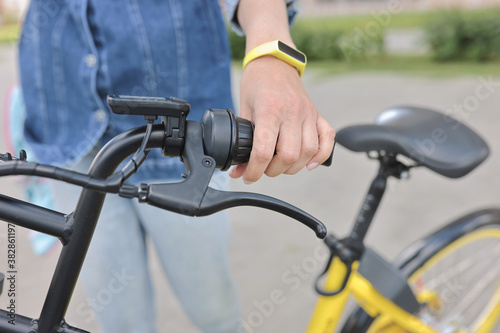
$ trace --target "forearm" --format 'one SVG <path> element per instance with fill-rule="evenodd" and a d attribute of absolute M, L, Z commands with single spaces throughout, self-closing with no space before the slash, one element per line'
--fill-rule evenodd
<path fill-rule="evenodd" d="M 279 40 L 291 46 L 294 46 L 289 30 L 289 24 L 285 0 L 241 0 L 238 6 L 237 16 L 240 24 L 246 36 L 246 51 L 247 53 L 254 48 L 266 42 L 275 40 Z"/>

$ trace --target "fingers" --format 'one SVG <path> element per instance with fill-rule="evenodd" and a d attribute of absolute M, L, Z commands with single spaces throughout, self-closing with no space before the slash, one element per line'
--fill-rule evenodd
<path fill-rule="evenodd" d="M 234 178 L 242 177 L 245 173 L 248 178 L 244 178 L 245 183 L 249 184 L 258 180 L 264 172 L 267 176 L 274 177 L 283 173 L 288 174 L 296 174 L 306 166 L 308 170 L 313 170 L 328 159 L 332 151 L 335 139 L 335 132 L 326 120 L 319 114 L 315 122 L 309 118 L 305 120 L 303 124 L 298 124 L 288 126 L 284 125 L 280 127 L 278 142 L 276 146 L 276 153 L 270 157 L 270 150 L 265 148 L 268 144 L 273 142 L 274 134 L 270 140 L 259 142 L 258 138 L 262 138 L 257 132 L 257 126 L 255 136 L 257 143 L 254 142 L 254 146 L 252 153 L 255 158 L 254 163 L 249 164 L 254 168 L 247 172 L 248 164 L 239 165 L 232 168 L 230 176 Z M 302 133 L 302 135 L 297 135 L 297 133 Z M 257 153 L 260 149 L 261 153 Z"/>
<path fill-rule="evenodd" d="M 286 174 L 296 174 L 301 170 L 309 163 L 311 159 L 317 152 L 319 148 L 319 142 L 317 130 L 316 126 L 317 118 L 316 113 L 314 118 L 307 118 L 303 125 L 302 131 L 303 139 L 301 147 L 301 158 L 295 166 L 287 170 Z"/>
<path fill-rule="evenodd" d="M 245 183 L 252 183 L 260 179 L 273 159 L 275 153 L 275 149 L 278 138 L 278 134 L 280 129 L 280 120 L 273 117 L 269 115 L 263 118 L 255 117 L 255 124 L 254 139 L 252 149 L 250 156 L 249 162 L 243 175 L 243 179 Z"/>
<path fill-rule="evenodd" d="M 300 160 L 301 156 L 301 151 L 302 137 L 300 136 L 302 125 L 297 119 L 291 119 L 288 122 L 281 124 L 278 141 L 276 145 L 276 153 L 265 170 L 265 174 L 271 177 L 274 177 L 284 173 Z"/>
<path fill-rule="evenodd" d="M 278 170 L 272 173 L 269 167 L 265 175 L 272 176 L 277 176 L 282 173 L 289 174 L 295 174 L 302 170 L 318 150 L 318 138 L 316 128 L 316 116 L 310 116 L 296 127 L 289 130 L 289 126 L 282 126 L 283 130 L 280 133 L 280 140 L 278 141 L 277 154 L 271 163 L 270 167 L 276 160 L 280 160 L 282 163 L 282 167 Z M 281 150 L 280 147 L 287 147 Z M 288 137 L 293 139 L 287 140 Z"/>
<path fill-rule="evenodd" d="M 232 167 L 232 168 L 229 175 L 233 178 L 238 178 L 242 176 L 245 171 L 248 164 L 242 164 Z"/>
<path fill-rule="evenodd" d="M 235 177 L 243 176 L 245 183 L 251 183 L 256 181 L 264 174 L 271 177 L 275 177 L 281 174 L 296 174 L 306 166 L 311 169 L 324 162 L 329 156 L 329 152 L 325 157 L 325 153 L 333 144 L 332 135 L 330 135 L 329 124 L 322 118 L 320 124 L 315 113 L 304 119 L 297 117 L 289 119 L 278 124 L 267 121 L 262 122 L 256 121 L 254 137 L 254 142 L 249 162 L 244 171 L 239 167 L 238 172 L 233 171 L 232 176 Z M 321 129 L 321 135 L 318 130 Z M 324 147 L 320 147 L 322 143 Z"/>
<path fill-rule="evenodd" d="M 307 164 L 308 170 L 312 170 L 323 163 L 329 158 L 332 153 L 335 140 L 335 131 L 325 119 L 320 115 L 318 115 L 317 125 L 317 129 L 319 144 L 318 149 L 316 153 Z"/>

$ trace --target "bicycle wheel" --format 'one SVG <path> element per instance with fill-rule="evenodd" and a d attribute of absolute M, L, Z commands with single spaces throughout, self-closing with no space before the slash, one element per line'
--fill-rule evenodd
<path fill-rule="evenodd" d="M 422 240 L 410 246 L 397 257 L 394 262 L 408 278 L 409 283 L 416 295 L 427 304 L 417 315 L 425 322 L 439 332 L 474 332 L 489 333 L 500 332 L 500 209 L 490 209 L 476 212 L 460 218 Z M 383 323 L 379 320 L 370 317 L 359 307 L 351 315 L 341 331 L 342 333 L 367 332 L 371 333 L 404 332 L 390 323 Z"/>

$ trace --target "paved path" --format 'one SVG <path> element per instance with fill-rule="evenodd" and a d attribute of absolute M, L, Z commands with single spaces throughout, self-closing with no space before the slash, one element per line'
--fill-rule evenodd
<path fill-rule="evenodd" d="M 255 208 L 240 208 L 232 210 L 233 226 L 233 240 L 230 250 L 230 264 L 240 292 L 244 319 L 248 324 L 244 332 L 304 332 L 316 299 L 312 286 L 313 279 L 322 264 L 321 244 L 307 228 L 285 217 Z M 475 109 L 463 113 L 467 123 L 480 132 L 491 145 L 492 155 L 481 167 L 463 179 L 449 180 L 423 169 L 413 170 L 410 181 L 390 182 L 388 191 L 367 242 L 389 258 L 399 252 L 404 246 L 454 218 L 475 209 L 492 206 L 500 206 L 500 178 L 498 174 L 500 163 L 500 86 L 497 84 L 488 98 L 481 100 Z M 475 92 L 482 83 L 475 77 L 436 79 L 402 76 L 394 74 L 353 74 L 334 77 L 323 77 L 318 73 L 307 72 L 304 77 L 308 89 L 318 108 L 337 129 L 349 124 L 370 122 L 384 108 L 400 104 L 418 105 L 444 110 L 473 101 Z M 276 179 L 265 179 L 248 187 L 236 181 L 233 187 L 272 195 L 295 204 L 324 221 L 330 231 L 342 235 L 347 231 L 376 167 L 361 154 L 353 154 L 338 146 L 335 154 L 334 166 L 310 172 L 304 171 L 293 177 L 283 176 Z M 19 294 L 18 305 L 21 313 L 34 317 L 38 316 L 57 254 L 44 258 L 37 258 L 31 253 L 25 231 L 19 229 Z M 195 332 L 183 314 L 163 278 L 156 260 L 152 260 L 152 269 L 158 290 L 159 320 L 163 332 Z M 0 55 L 0 104 L 9 85 L 16 81 L 13 47 L 1 47 Z M 86 300 L 78 287 L 67 317 L 70 324 L 96 332 L 95 323 L 80 314 L 77 309 Z M 0 271 L 4 271 L 6 257 L 5 226 L 0 225 Z M 12 180 L 0 179 L 1 193 L 18 193 Z M 280 303 L 268 308 L 262 308 L 272 298 L 271 293 L 280 293 Z M 0 296 L 0 307 L 6 307 L 6 294 Z M 0 139 L 0 149 L 4 151 L 4 142 Z"/>

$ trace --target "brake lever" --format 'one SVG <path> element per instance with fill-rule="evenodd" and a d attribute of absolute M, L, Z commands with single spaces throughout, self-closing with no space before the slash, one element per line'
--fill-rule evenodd
<path fill-rule="evenodd" d="M 327 229 L 322 222 L 304 211 L 288 203 L 272 197 L 256 193 L 244 192 L 234 192 L 218 190 L 208 187 L 199 209 L 198 216 L 205 216 L 229 208 L 240 206 L 252 206 L 259 207 L 275 211 L 290 217 L 302 223 L 314 231 L 317 237 L 322 239 L 326 237 L 327 233 Z"/>
<path fill-rule="evenodd" d="M 138 197 L 140 202 L 144 202 L 160 208 L 190 216 L 205 216 L 229 208 L 239 206 L 254 206 L 268 209 L 281 213 L 299 221 L 313 230 L 319 238 L 324 238 L 327 233 L 326 227 L 318 220 L 307 213 L 294 206 L 275 198 L 255 193 L 221 191 L 211 188 L 209 184 L 216 167 L 215 159 L 205 154 L 202 137 L 203 131 L 201 123 L 187 120 L 185 144 L 182 155 L 182 160 L 185 166 L 187 175 L 183 181 L 175 183 L 151 184 L 152 185 L 142 184 L 139 188 L 129 185 L 123 185 L 119 194 L 125 197 Z"/>

